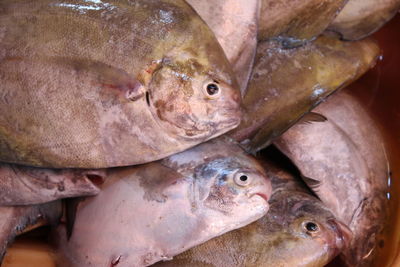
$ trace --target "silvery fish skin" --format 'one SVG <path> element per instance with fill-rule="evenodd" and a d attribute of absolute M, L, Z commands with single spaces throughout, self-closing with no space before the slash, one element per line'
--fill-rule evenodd
<path fill-rule="evenodd" d="M 243 100 L 243 117 L 240 126 L 229 133 L 231 137 L 238 141 L 252 153 L 268 146 L 271 142 L 299 120 L 305 114 L 322 102 L 337 89 L 345 86 L 359 77 L 374 65 L 380 52 L 379 48 L 373 40 L 366 40 L 355 42 L 345 42 L 326 36 L 321 36 L 313 42 L 301 47 L 293 49 L 283 49 L 279 42 L 273 41 L 259 43 L 257 50 L 255 64 L 247 92 Z"/>
<path fill-rule="evenodd" d="M 280 40 L 285 47 L 293 47 L 301 45 L 308 41 L 312 40 L 322 33 L 329 25 L 347 2 L 349 0 L 293 0 L 289 1 L 285 0 L 261 0 L 261 8 L 258 35 L 258 39 L 263 40 L 276 39 Z"/>
<path fill-rule="evenodd" d="M 30 205 L 44 203 L 63 198 L 96 195 L 100 190 L 97 185 L 102 183 L 105 176 L 105 170 L 91 170 L 69 169 L 45 169 L 12 164 L 0 163 L 0 206 Z"/>
<path fill-rule="evenodd" d="M 340 92 L 318 107 L 315 111 L 324 115 L 328 121 L 295 125 L 274 142 L 297 166 L 305 177 L 305 181 L 325 204 L 332 210 L 335 215 L 346 223 L 354 233 L 354 238 L 349 249 L 341 256 L 348 266 L 370 266 L 377 254 L 378 244 L 382 237 L 387 212 L 388 202 L 387 197 L 389 172 L 382 134 L 374 121 L 368 114 L 367 110 L 353 97 L 346 92 Z"/>
<path fill-rule="evenodd" d="M 55 224 L 60 218 L 62 214 L 62 206 L 60 201 L 46 203 L 46 204 L 30 206 L 0 207 L 0 266 L 8 245 L 14 240 L 16 235 L 27 230 L 29 228 L 47 224 Z"/>
<path fill-rule="evenodd" d="M 282 267 L 307 266 L 323 266 L 331 260 L 351 241 L 351 231 L 344 224 L 336 219 L 330 211 L 299 182 L 296 177 L 283 169 L 279 169 L 270 163 L 265 163 L 267 174 L 272 179 L 273 191 L 270 201 L 270 210 L 263 218 L 245 227 L 232 231 L 191 249 L 177 256 L 172 261 L 160 262 L 154 266 L 212 266 L 216 267 L 247 266 L 278 266 Z"/>
<path fill-rule="evenodd" d="M 241 227 L 258 219 L 267 213 L 269 206 L 267 202 L 271 194 L 271 184 L 260 165 L 235 144 L 218 138 L 158 162 L 151 163 L 141 166 L 110 170 L 99 194 L 78 204 L 74 225 L 69 241 L 66 238 L 64 226 L 60 226 L 57 237 L 61 259 L 59 264 L 69 266 L 141 266 L 149 265 L 161 260 L 170 258 L 192 247 L 231 230 Z"/>
<path fill-rule="evenodd" d="M 329 30 L 336 32 L 345 40 L 358 40 L 364 38 L 378 30 L 398 12 L 400 8 L 400 0 L 349 0 L 343 9 L 339 14 L 332 22 L 328 29 Z"/>
<path fill-rule="evenodd" d="M 249 78 L 252 68 L 257 45 L 257 32 L 261 0 L 248 0 L 244 1 L 230 0 L 186 0 L 205 21 L 214 33 L 217 39 L 221 45 L 227 57 L 231 64 L 239 84 L 242 95 L 244 97 Z"/>
<path fill-rule="evenodd" d="M 132 165 L 153 161 L 184 150 L 221 134 L 237 126 L 240 120 L 240 93 L 229 63 L 213 33 L 189 5 L 182 0 L 102 0 L 45 0 L 35 1 L 25 0 L 17 1 L 5 0 L 0 3 L 0 104 L 0 161 L 41 167 L 64 168 L 97 168 Z"/>

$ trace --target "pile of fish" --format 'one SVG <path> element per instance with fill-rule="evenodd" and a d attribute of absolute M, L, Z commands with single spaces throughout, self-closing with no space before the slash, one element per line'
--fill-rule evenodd
<path fill-rule="evenodd" d="M 387 215 L 388 170 L 384 141 L 378 126 L 359 101 L 345 91 L 335 92 L 354 81 L 375 65 L 381 51 L 374 41 L 366 37 L 378 29 L 400 9 L 400 0 L 375 1 L 371 0 L 202 0 L 1 0 L 0 6 L 0 261 L 7 267 L 8 248 L 17 236 L 43 226 L 51 226 L 47 234 L 57 266 L 248 266 L 324 266 L 339 256 L 345 266 L 374 266 Z"/>

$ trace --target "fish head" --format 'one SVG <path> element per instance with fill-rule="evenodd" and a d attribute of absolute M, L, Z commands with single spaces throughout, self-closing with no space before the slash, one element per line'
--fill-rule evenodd
<path fill-rule="evenodd" d="M 285 197 L 285 200 L 277 205 L 271 204 L 272 214 L 277 216 L 270 216 L 276 223 L 280 224 L 279 231 L 274 241 L 280 244 L 274 252 L 290 266 L 291 262 L 295 266 L 323 266 L 328 263 L 341 252 L 349 246 L 352 238 L 352 232 L 345 224 L 335 218 L 331 212 L 326 208 L 316 199 L 307 194 L 288 192 Z M 287 210 L 282 212 L 282 208 Z M 296 196 L 291 195 L 296 193 Z"/>
<path fill-rule="evenodd" d="M 164 58 L 152 75 L 149 85 L 149 92 L 147 97 L 147 101 L 154 117 L 157 122 L 164 127 L 169 134 L 190 140 L 207 139 L 217 136 L 234 128 L 240 123 L 241 115 L 240 103 L 241 101 L 240 93 L 236 81 L 230 75 L 226 75 L 222 72 L 216 72 L 207 67 L 209 61 L 203 62 L 190 53 L 181 52 Z"/>
<path fill-rule="evenodd" d="M 243 226 L 260 218 L 266 214 L 269 208 L 268 202 L 272 192 L 270 181 L 262 168 L 254 159 L 247 155 L 243 154 L 230 157 L 216 158 L 195 169 L 195 179 L 199 204 L 204 208 L 206 214 L 215 222 L 217 217 L 219 222 L 226 226 L 236 225 L 232 228 L 237 228 Z"/>

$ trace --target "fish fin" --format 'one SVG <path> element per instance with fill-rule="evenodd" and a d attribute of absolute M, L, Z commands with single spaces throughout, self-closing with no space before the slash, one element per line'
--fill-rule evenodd
<path fill-rule="evenodd" d="M 297 123 L 301 124 L 306 123 L 319 122 L 323 122 L 327 121 L 327 118 L 323 115 L 318 113 L 312 112 L 310 112 L 301 117 Z"/>
<path fill-rule="evenodd" d="M 104 91 L 111 92 L 121 95 L 122 97 L 131 101 L 135 101 L 144 97 L 145 97 L 145 88 L 140 80 L 131 74 L 122 69 L 97 61 L 81 59 L 74 59 L 61 57 L 47 59 L 73 69 L 77 72 L 77 75 L 88 77 L 91 79 L 91 82 L 102 87 Z"/>
<path fill-rule="evenodd" d="M 83 200 L 85 198 L 81 197 L 77 197 L 79 198 L 70 198 L 65 200 L 65 204 L 66 222 L 66 228 L 67 240 L 69 240 L 71 238 L 73 230 L 76 217 L 76 214 L 79 202 Z"/>
<path fill-rule="evenodd" d="M 321 181 L 319 181 L 315 179 L 302 175 L 301 176 L 303 180 L 313 191 L 321 185 Z"/>

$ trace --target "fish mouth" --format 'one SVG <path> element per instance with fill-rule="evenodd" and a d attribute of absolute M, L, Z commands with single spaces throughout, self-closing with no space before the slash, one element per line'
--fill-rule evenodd
<path fill-rule="evenodd" d="M 352 242 L 353 235 L 352 231 L 348 228 L 348 226 L 343 223 L 342 222 L 335 219 L 332 219 L 328 220 L 328 223 L 335 233 L 336 235 L 335 239 L 333 241 L 332 248 L 334 248 L 334 254 L 337 255 L 342 251 L 350 246 L 351 240 Z"/>
<path fill-rule="evenodd" d="M 269 201 L 269 199 L 267 195 L 263 193 L 255 193 L 249 197 L 252 198 L 255 196 L 258 196 L 262 198 L 267 202 Z"/>

